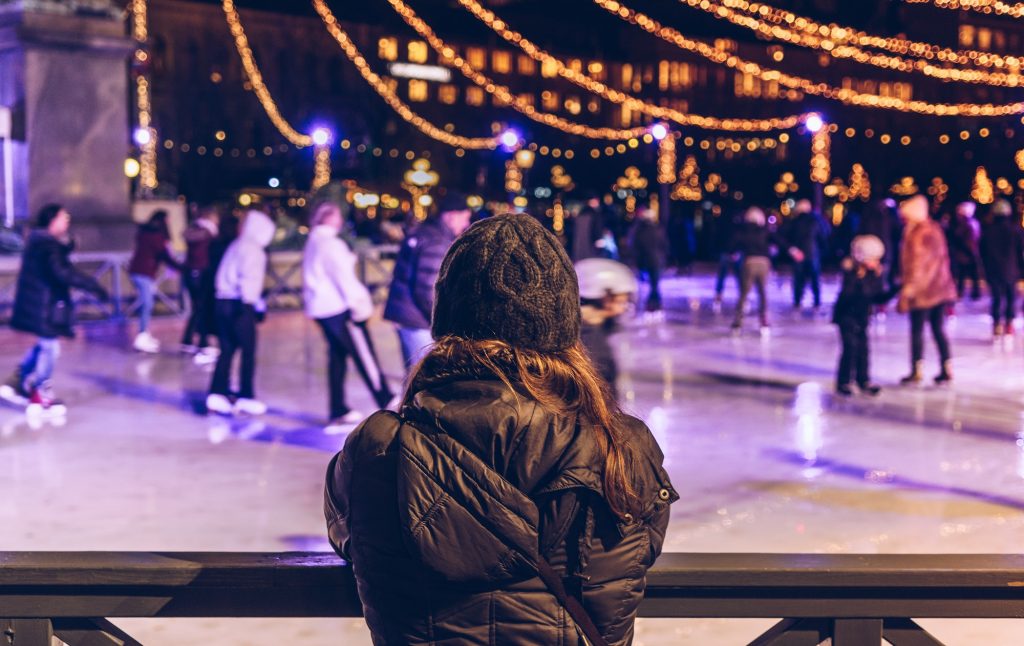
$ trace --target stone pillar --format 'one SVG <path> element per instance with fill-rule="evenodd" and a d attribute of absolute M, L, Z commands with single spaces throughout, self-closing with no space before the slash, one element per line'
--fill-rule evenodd
<path fill-rule="evenodd" d="M 31 218 L 41 206 L 52 201 L 64 204 L 73 216 L 73 229 L 82 249 L 110 250 L 128 247 L 132 232 L 130 184 L 122 169 L 130 148 L 130 124 L 127 60 L 134 46 L 125 33 L 123 12 L 109 0 L 16 0 L 0 1 L 0 102 L 13 110 L 15 220 L 22 224 Z"/>

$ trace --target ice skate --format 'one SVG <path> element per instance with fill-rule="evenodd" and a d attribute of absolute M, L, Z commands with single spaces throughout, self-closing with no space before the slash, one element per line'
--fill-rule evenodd
<path fill-rule="evenodd" d="M 43 382 L 33 389 L 28 401 L 26 408 L 26 416 L 39 419 L 48 419 L 66 416 L 67 410 L 66 405 L 54 395 L 52 388 L 49 382 Z"/>
<path fill-rule="evenodd" d="M 900 384 L 904 386 L 918 386 L 923 382 L 922 369 L 922 362 L 916 362 L 912 368 L 911 373 L 900 380 Z"/>
<path fill-rule="evenodd" d="M 943 364 L 940 373 L 935 377 L 934 382 L 936 386 L 943 386 L 951 384 L 953 378 L 951 361 L 946 360 Z"/>
<path fill-rule="evenodd" d="M 234 412 L 232 403 L 228 397 L 222 394 L 210 393 L 206 399 L 206 408 L 209 413 L 224 415 L 230 415 Z"/>
<path fill-rule="evenodd" d="M 136 351 L 149 354 L 157 354 L 160 350 L 160 342 L 148 332 L 140 332 L 135 338 L 133 342 L 133 347 Z"/>
<path fill-rule="evenodd" d="M 20 370 L 15 370 L 5 383 L 0 386 L 0 398 L 20 408 L 24 408 L 29 404 L 30 394 L 24 387 L 21 377 Z"/>
<path fill-rule="evenodd" d="M 264 402 L 251 398 L 239 398 L 235 403 L 233 409 L 234 414 L 238 415 L 253 416 L 260 416 L 266 414 L 267 410 L 267 406 Z"/>

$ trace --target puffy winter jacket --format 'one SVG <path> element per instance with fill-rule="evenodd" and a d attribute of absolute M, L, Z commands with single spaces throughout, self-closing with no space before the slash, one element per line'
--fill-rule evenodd
<path fill-rule="evenodd" d="M 948 247 L 941 226 L 933 220 L 929 219 L 922 222 L 908 226 L 905 231 L 901 246 L 901 265 L 902 289 L 899 308 L 902 312 L 920 309 L 928 309 L 957 301 L 956 289 L 951 274 Z"/>
<path fill-rule="evenodd" d="M 1024 261 L 1024 233 L 1019 224 L 1009 217 L 996 217 L 993 222 L 983 229 L 980 244 L 981 256 L 984 261 L 985 275 L 988 282 L 995 286 L 1013 286 L 1021 278 Z"/>
<path fill-rule="evenodd" d="M 169 240 L 164 229 L 160 227 L 148 226 L 144 224 L 140 226 L 137 232 L 134 252 L 130 260 L 128 270 L 130 274 L 155 278 L 159 270 L 161 264 L 166 264 L 177 269 L 181 269 L 182 265 L 168 250 Z"/>
<path fill-rule="evenodd" d="M 62 336 L 73 337 L 73 308 L 70 292 L 72 288 L 83 289 L 105 298 L 106 292 L 95 279 L 75 269 L 69 259 L 73 245 L 62 242 L 44 230 L 36 230 L 31 233 L 22 259 L 22 263 L 17 282 L 16 295 L 11 324 L 12 328 L 47 338 Z"/>
<path fill-rule="evenodd" d="M 404 241 L 397 258 L 383 318 L 405 327 L 417 329 L 430 329 L 434 297 L 434 288 L 444 256 L 456 237 L 440 220 L 430 220 L 413 229 Z"/>
<path fill-rule="evenodd" d="M 205 272 L 213 265 L 211 255 L 211 246 L 219 234 L 219 229 L 217 224 L 211 220 L 204 218 L 199 218 L 190 225 L 184 235 L 187 246 L 187 253 L 184 267 L 190 272 Z"/>
<path fill-rule="evenodd" d="M 678 498 L 662 466 L 662 454 L 649 430 L 635 417 L 625 420 L 636 452 L 632 470 L 643 512 L 625 522 L 613 516 L 603 498 L 601 457 L 594 435 L 575 420 L 550 413 L 522 392 L 514 392 L 500 382 L 464 368 L 415 383 L 400 416 L 389 412 L 377 412 L 353 432 L 328 468 L 325 509 L 330 540 L 338 553 L 352 564 L 365 616 L 376 646 L 443 644 L 447 646 L 510 644 L 581 645 L 574 622 L 536 575 L 537 555 L 544 555 L 585 607 L 609 644 L 631 644 L 635 615 L 644 593 L 646 572 L 660 553 L 669 518 L 669 504 Z"/>
<path fill-rule="evenodd" d="M 239 238 L 232 242 L 225 253 L 219 265 L 216 277 L 216 295 L 217 299 L 240 300 L 248 304 L 255 304 L 260 300 L 264 285 L 267 260 L 266 248 L 270 243 L 276 230 L 274 222 L 265 214 L 259 211 L 250 211 L 245 218 Z"/>
<path fill-rule="evenodd" d="M 366 321 L 373 314 L 373 301 L 369 292 L 356 275 L 356 266 L 358 259 L 345 241 L 338 237 L 338 231 L 330 226 L 317 226 L 312 229 L 304 249 L 303 262 L 304 303 L 307 316 L 313 319 L 324 319 L 350 311 L 353 320 L 360 322 Z"/>

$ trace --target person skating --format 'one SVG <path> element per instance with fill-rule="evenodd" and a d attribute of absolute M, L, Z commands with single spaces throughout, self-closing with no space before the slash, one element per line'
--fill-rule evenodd
<path fill-rule="evenodd" d="M 662 311 L 662 296 L 660 290 L 660 278 L 664 266 L 666 247 L 665 234 L 658 221 L 658 214 L 649 204 L 637 207 L 636 217 L 629 234 L 629 244 L 637 269 L 641 275 L 646 277 L 649 289 L 645 307 L 647 313 Z"/>
<path fill-rule="evenodd" d="M 16 404 L 30 406 L 29 410 L 54 415 L 64 414 L 66 408 L 53 392 L 51 380 L 60 351 L 60 337 L 72 338 L 74 334 L 74 307 L 71 295 L 71 289 L 87 290 L 101 300 L 108 300 L 107 291 L 92 277 L 74 268 L 69 258 L 74 246 L 68 235 L 71 215 L 59 205 L 52 204 L 42 207 L 36 218 L 36 226 L 29 235 L 18 276 L 11 325 L 13 329 L 35 335 L 37 339 L 8 380 L 0 388 L 3 398 Z"/>
<path fill-rule="evenodd" d="M 311 230 L 303 254 L 303 280 L 306 315 L 317 323 L 324 335 L 328 347 L 329 407 L 330 421 L 325 430 L 333 433 L 362 421 L 364 414 L 347 406 L 345 392 L 345 380 L 348 359 L 351 358 L 379 408 L 386 407 L 394 396 L 379 364 L 366 323 L 373 313 L 374 306 L 370 293 L 356 275 L 357 257 L 340 236 L 344 221 L 340 207 L 327 201 L 319 206 L 311 219 Z"/>
<path fill-rule="evenodd" d="M 190 303 L 190 314 L 182 338 L 182 351 L 191 354 L 217 356 L 217 349 L 209 347 L 209 338 L 215 331 L 213 310 L 215 301 L 213 290 L 213 275 L 216 270 L 211 254 L 211 249 L 220 232 L 219 227 L 220 218 L 218 210 L 214 207 L 206 207 L 201 210 L 198 216 L 185 232 L 185 241 L 188 249 L 182 273 L 183 281 L 188 292 Z"/>
<path fill-rule="evenodd" d="M 262 298 L 267 261 L 266 247 L 272 242 L 276 227 L 272 219 L 263 211 L 253 208 L 248 211 L 241 226 L 241 234 L 227 249 L 217 271 L 215 317 L 220 350 L 206 402 L 208 411 L 220 414 L 238 413 L 259 416 L 267 411 L 267 405 L 255 398 L 254 381 L 256 367 L 257 319 L 263 306 Z M 241 359 L 238 397 L 232 402 L 230 387 L 231 368 L 235 353 L 240 353 Z"/>
<path fill-rule="evenodd" d="M 167 221 L 168 213 L 163 210 L 156 210 L 147 221 L 139 226 L 137 231 L 134 251 L 129 263 L 128 272 L 137 294 L 139 309 L 139 330 L 132 345 L 136 351 L 147 353 L 157 353 L 161 348 L 160 342 L 148 331 L 155 303 L 157 275 L 164 264 L 181 271 L 182 265 L 169 250 L 170 238 Z"/>
<path fill-rule="evenodd" d="M 737 231 L 742 225 L 742 217 L 740 213 L 730 212 L 714 220 L 715 226 L 715 234 L 719 256 L 715 285 L 715 293 L 713 303 L 713 311 L 720 314 L 726 280 L 731 273 L 734 277 L 737 284 L 737 292 L 741 290 L 742 256 L 734 250 L 734 242 Z"/>
<path fill-rule="evenodd" d="M 579 282 L 581 302 L 581 324 L 580 338 L 596 368 L 614 392 L 618 375 L 617 363 L 608 337 L 615 329 L 617 319 L 628 310 L 638 288 L 636 277 L 626 265 L 609 259 L 593 258 L 576 262 L 575 267 Z"/>
<path fill-rule="evenodd" d="M 383 317 L 396 325 L 405 367 L 408 371 L 428 351 L 431 344 L 430 325 L 434 301 L 434 286 L 444 255 L 456 238 L 469 226 L 472 213 L 468 206 L 464 195 L 450 192 L 440 201 L 438 213 L 412 229 L 403 242 L 396 260 Z"/>
<path fill-rule="evenodd" d="M 958 204 L 949 225 L 947 238 L 951 260 L 951 269 L 955 282 L 958 299 L 963 297 L 966 281 L 971 280 L 970 300 L 980 300 L 980 276 L 981 260 L 979 250 L 981 228 L 976 216 L 977 205 L 970 200 Z"/>
<path fill-rule="evenodd" d="M 1021 279 L 1024 260 L 1024 231 L 1019 224 L 1012 219 L 1012 206 L 1007 200 L 999 199 L 993 205 L 991 211 L 994 220 L 983 229 L 980 244 L 981 257 L 985 267 L 985 273 L 991 296 L 991 313 L 993 321 L 993 338 L 998 341 L 1005 335 L 1013 335 L 1013 323 L 1016 311 L 1016 297 L 1017 283 Z"/>
<path fill-rule="evenodd" d="M 816 310 L 821 306 L 820 278 L 822 249 L 828 236 L 827 226 L 819 214 L 815 212 L 810 201 L 806 199 L 800 199 L 793 208 L 794 218 L 786 229 L 789 246 L 788 251 L 794 262 L 793 291 L 793 308 L 801 308 L 804 290 L 809 286 L 813 297 L 813 305 Z"/>
<path fill-rule="evenodd" d="M 660 553 L 676 493 L 662 465 L 663 456 L 650 430 L 638 419 L 622 414 L 580 345 L 580 298 L 573 266 L 559 241 L 528 215 L 492 216 L 470 227 L 451 247 L 438 278 L 432 332 L 437 342 L 412 375 L 400 413 L 378 412 L 350 435 L 329 466 L 324 500 L 328 534 L 332 547 L 352 565 L 367 623 L 376 646 L 419 644 L 579 644 L 626 646 L 632 639 L 646 573 Z"/>
<path fill-rule="evenodd" d="M 901 283 L 898 306 L 899 312 L 910 314 L 911 334 L 911 373 L 900 381 L 905 385 L 918 384 L 923 380 L 924 325 L 928 323 L 940 355 L 941 369 L 935 380 L 936 384 L 945 384 L 952 380 L 951 351 L 944 327 L 947 306 L 957 300 L 957 292 L 951 275 L 947 243 L 940 225 L 930 217 L 928 199 L 922 195 L 917 195 L 900 203 L 899 213 L 905 224 L 900 256 L 901 268 Z"/>
<path fill-rule="evenodd" d="M 868 334 L 872 308 L 889 300 L 893 294 L 886 286 L 882 260 L 886 253 L 883 242 L 875 235 L 861 235 L 854 238 L 851 245 L 851 256 L 842 262 L 843 276 L 842 287 L 834 307 L 833 322 L 838 326 L 842 348 L 837 374 L 836 391 L 842 395 L 853 395 L 852 384 L 854 379 L 861 393 L 874 396 L 882 389 L 871 381 L 869 369 L 870 352 Z"/>
<path fill-rule="evenodd" d="M 736 333 L 742 329 L 747 300 L 752 289 L 757 289 L 759 300 L 759 321 L 762 335 L 769 331 L 767 293 L 767 283 L 771 273 L 771 258 L 773 245 L 777 242 L 776 236 L 768 229 L 766 217 L 763 210 L 757 207 L 749 207 L 743 216 L 743 223 L 739 226 L 733 239 L 732 251 L 744 258 L 741 270 L 741 291 L 732 328 Z"/>

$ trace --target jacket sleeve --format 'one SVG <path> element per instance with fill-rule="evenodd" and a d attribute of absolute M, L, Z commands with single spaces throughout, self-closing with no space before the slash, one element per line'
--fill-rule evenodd
<path fill-rule="evenodd" d="M 266 272 L 266 266 L 267 260 L 266 253 L 261 250 L 257 252 L 252 251 L 240 250 L 239 259 L 239 282 L 242 302 L 254 306 L 262 297 Z"/>
<path fill-rule="evenodd" d="M 416 307 L 423 315 L 427 321 L 432 321 L 435 284 L 440 272 L 440 267 L 447 249 L 440 240 L 425 237 L 422 240 L 422 244 L 418 248 L 411 276 L 412 298 Z"/>
<path fill-rule="evenodd" d="M 324 507 L 329 541 L 336 554 L 349 561 L 348 550 L 348 541 L 350 537 L 349 518 L 349 496 L 351 491 L 354 457 L 358 450 L 360 434 L 358 429 L 348 436 L 342 450 L 334 456 L 328 466 L 326 477 Z"/>
<path fill-rule="evenodd" d="M 69 288 L 76 288 L 98 295 L 105 294 L 105 289 L 91 276 L 75 268 L 55 245 L 49 251 L 48 266 L 53 279 Z"/>
<path fill-rule="evenodd" d="M 332 245 L 334 253 L 328 252 L 327 259 L 329 266 L 329 274 L 335 286 L 342 295 L 349 307 L 353 321 L 362 322 L 370 318 L 373 312 L 373 305 L 372 298 L 368 290 L 358 277 L 356 271 L 357 258 L 345 242 L 339 239 Z"/>
<path fill-rule="evenodd" d="M 168 246 L 170 242 L 166 242 L 161 248 L 158 258 L 161 261 L 179 272 L 183 270 L 184 264 L 177 259 L 171 252 Z"/>

